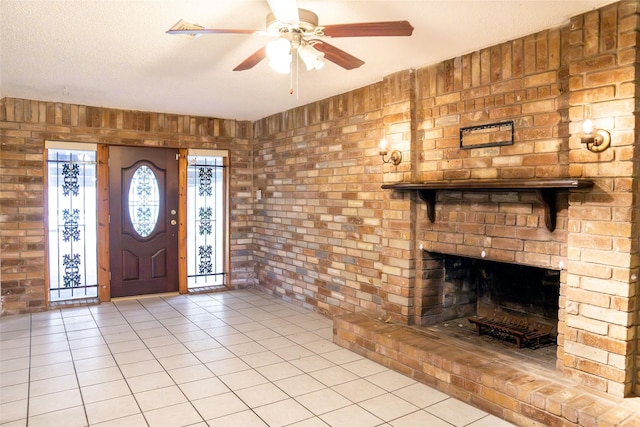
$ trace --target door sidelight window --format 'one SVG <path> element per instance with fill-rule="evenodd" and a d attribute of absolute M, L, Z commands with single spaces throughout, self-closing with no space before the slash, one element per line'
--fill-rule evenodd
<path fill-rule="evenodd" d="M 58 301 L 97 297 L 97 241 L 96 146 L 92 144 L 71 143 L 47 141 L 47 203 L 48 227 L 49 301 Z"/>
<path fill-rule="evenodd" d="M 190 150 L 188 158 L 187 217 L 187 262 L 188 288 L 194 288 L 226 285 L 226 262 L 227 258 L 226 217 L 227 205 L 226 194 L 226 176 L 227 172 L 226 161 L 226 152 L 199 150 Z"/>

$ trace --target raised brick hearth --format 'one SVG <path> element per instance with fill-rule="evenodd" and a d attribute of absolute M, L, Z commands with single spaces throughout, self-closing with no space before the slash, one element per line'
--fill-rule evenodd
<path fill-rule="evenodd" d="M 379 363 L 447 393 L 517 425 L 526 426 L 640 426 L 640 398 L 617 398 L 605 393 L 601 393 L 562 377 L 536 363 L 501 353 L 425 329 L 389 323 L 363 312 L 334 317 L 334 342 Z"/>

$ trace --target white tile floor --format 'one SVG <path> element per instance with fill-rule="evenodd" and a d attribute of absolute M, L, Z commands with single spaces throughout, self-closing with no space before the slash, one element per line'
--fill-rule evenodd
<path fill-rule="evenodd" d="M 169 296 L 122 300 L 97 306 L 57 310 L 29 315 L 9 316 L 0 319 L 0 421 L 1 426 L 206 426 L 417 426 L 442 427 L 446 426 L 501 427 L 510 424 L 331 343 L 332 322 L 324 317 L 253 290 L 189 296 Z"/>

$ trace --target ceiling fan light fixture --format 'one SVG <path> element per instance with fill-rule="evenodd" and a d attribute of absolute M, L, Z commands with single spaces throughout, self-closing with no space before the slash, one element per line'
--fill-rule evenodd
<path fill-rule="evenodd" d="M 270 67 L 279 73 L 288 74 L 290 70 L 291 58 L 291 45 L 289 41 L 283 38 L 279 38 L 270 42 L 266 46 L 266 55 L 269 60 Z"/>
<path fill-rule="evenodd" d="M 283 38 L 279 38 L 270 42 L 266 46 L 266 55 L 270 60 L 275 61 L 280 61 L 284 58 L 291 56 L 291 45 L 289 41 Z"/>
<path fill-rule="evenodd" d="M 303 61 L 308 71 L 321 69 L 325 65 L 324 57 L 324 53 L 320 52 L 308 44 L 305 44 L 298 49 L 298 53 L 300 57 Z"/>
<path fill-rule="evenodd" d="M 166 33 L 194 37 L 204 34 L 241 34 L 274 36 L 278 39 L 259 49 L 235 67 L 232 71 L 242 71 L 250 69 L 267 57 L 273 68 L 283 73 L 292 71 L 292 56 L 296 55 L 296 70 L 298 69 L 299 59 L 303 61 L 307 70 L 320 70 L 328 60 L 348 71 L 363 66 L 364 61 L 322 40 L 325 37 L 372 37 L 411 36 L 414 29 L 408 21 L 387 21 L 352 23 L 318 26 L 318 17 L 313 11 L 296 8 L 297 0 L 266 0 L 272 12 L 267 15 L 265 31 L 243 29 L 207 28 L 179 21 Z M 317 36 L 322 39 L 312 39 Z"/>
<path fill-rule="evenodd" d="M 275 71 L 279 73 L 285 74 L 289 74 L 290 70 L 291 59 L 290 57 L 288 58 L 283 58 L 279 60 L 270 60 L 269 63 L 270 67 Z"/>

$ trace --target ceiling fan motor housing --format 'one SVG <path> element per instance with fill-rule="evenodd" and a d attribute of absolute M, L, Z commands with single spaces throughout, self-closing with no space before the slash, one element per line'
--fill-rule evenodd
<path fill-rule="evenodd" d="M 266 21 L 267 30 L 273 30 L 278 32 L 287 31 L 298 31 L 303 33 L 303 35 L 317 35 L 318 21 L 318 17 L 314 12 L 304 9 L 298 9 L 298 14 L 299 18 L 298 22 L 285 22 L 277 20 L 274 14 L 270 12 L 267 16 Z"/>

